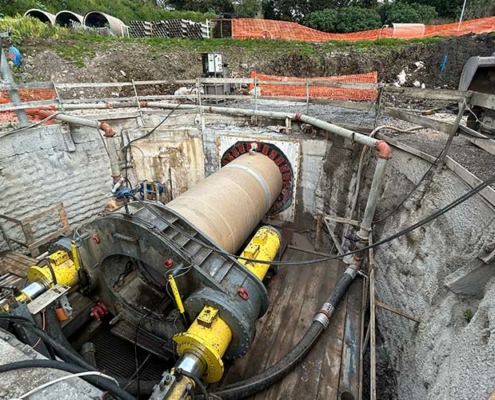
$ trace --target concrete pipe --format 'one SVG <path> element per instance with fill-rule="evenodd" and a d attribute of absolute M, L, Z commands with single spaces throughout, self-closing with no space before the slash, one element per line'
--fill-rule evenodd
<path fill-rule="evenodd" d="M 126 26 L 123 21 L 119 19 L 104 13 L 95 11 L 93 11 L 86 14 L 83 21 L 84 26 L 91 28 L 101 28 L 108 27 L 114 35 L 119 36 L 124 36 L 124 29 Z"/>
<path fill-rule="evenodd" d="M 84 20 L 83 16 L 67 10 L 61 10 L 63 11 L 58 12 L 55 17 L 55 24 L 65 27 L 69 27 L 73 23 L 83 24 Z"/>
<path fill-rule="evenodd" d="M 260 153 L 243 154 L 215 173 L 167 204 L 168 208 L 181 215 L 225 250 L 232 253 L 236 252 L 268 211 L 281 192 L 282 188 L 282 176 L 276 164 L 268 157 Z"/>
<path fill-rule="evenodd" d="M 39 9 L 31 9 L 27 11 L 26 11 L 24 15 L 24 17 L 29 17 L 37 19 L 44 23 L 47 23 L 53 25 L 55 24 L 55 15 Z"/>

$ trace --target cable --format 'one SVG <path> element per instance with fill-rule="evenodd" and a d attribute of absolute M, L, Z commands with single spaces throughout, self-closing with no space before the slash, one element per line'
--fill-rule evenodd
<path fill-rule="evenodd" d="M 8 364 L 0 365 L 0 373 L 13 371 L 21 369 L 32 368 L 55 369 L 75 374 L 84 372 L 88 372 L 88 370 L 84 368 L 71 364 L 53 360 L 39 359 L 41 360 L 29 360 L 10 363 Z M 109 377 L 110 381 L 105 377 L 102 380 L 101 377 L 86 376 L 82 376 L 82 379 L 99 388 L 105 391 L 108 391 L 117 397 L 123 400 L 135 400 L 137 399 L 113 383 L 114 379 Z"/>
<path fill-rule="evenodd" d="M 203 246 L 208 249 L 216 252 L 226 257 L 237 258 L 235 259 L 255 262 L 265 264 L 276 265 L 297 266 L 310 265 L 337 259 L 341 259 L 347 256 L 359 253 L 366 250 L 380 246 L 404 235 L 428 223 L 454 208 L 487 187 L 495 182 L 495 175 L 494 175 L 482 183 L 448 205 L 419 221 L 411 226 L 375 243 L 344 254 L 311 260 L 291 261 L 265 261 L 244 257 L 238 256 L 209 245 L 188 234 L 177 227 L 173 225 L 146 203 L 134 197 L 135 201 L 136 200 L 161 220 L 171 227 L 191 240 Z"/>
<path fill-rule="evenodd" d="M 12 134 L 17 133 L 31 129 L 37 127 L 50 120 L 54 118 L 59 114 L 62 112 L 55 112 L 42 120 L 34 124 L 24 127 L 12 130 L 1 135 L 0 134 L 0 138 L 2 138 L 8 136 Z"/>
<path fill-rule="evenodd" d="M 437 163 L 441 157 L 447 149 L 448 145 L 448 140 L 445 145 L 424 175 L 422 177 L 420 180 L 413 188 L 393 210 L 384 217 L 380 219 L 373 221 L 373 224 L 377 224 L 387 219 L 392 215 L 398 211 L 402 206 L 420 186 L 424 180 L 428 177 L 430 173 L 437 164 Z"/>
<path fill-rule="evenodd" d="M 113 378 L 100 372 L 92 371 L 88 371 L 86 372 L 82 372 L 64 376 L 53 380 L 43 384 L 27 392 L 16 398 L 10 400 L 20 400 L 28 397 L 38 392 L 43 390 L 48 387 L 60 382 L 73 378 L 77 377 L 92 376 L 97 376 L 105 378 L 114 382 L 118 386 L 118 382 Z"/>
<path fill-rule="evenodd" d="M 45 310 L 43 310 L 42 315 L 42 331 L 45 331 L 46 323 Z M 38 346 L 42 339 L 39 337 L 35 344 L 32 347 L 32 349 L 34 349 Z"/>
<path fill-rule="evenodd" d="M 206 388 L 199 378 L 180 368 L 176 369 L 177 374 L 183 375 L 184 376 L 194 381 L 195 385 L 200 391 L 203 396 L 203 400 L 209 400 L 210 397 L 206 389 Z"/>

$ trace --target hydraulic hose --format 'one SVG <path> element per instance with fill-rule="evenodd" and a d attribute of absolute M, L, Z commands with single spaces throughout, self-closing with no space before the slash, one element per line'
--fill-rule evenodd
<path fill-rule="evenodd" d="M 306 355 L 316 343 L 323 332 L 328 326 L 332 315 L 337 305 L 356 275 L 356 269 L 348 267 L 333 289 L 329 297 L 322 306 L 320 310 L 315 316 L 311 325 L 306 333 L 294 348 L 278 362 L 259 374 L 240 382 L 222 387 L 214 391 L 213 394 L 225 400 L 238 400 L 250 397 L 266 389 L 283 378 L 303 360 Z"/>
<path fill-rule="evenodd" d="M 44 368 L 55 369 L 71 373 L 87 372 L 87 369 L 81 367 L 66 363 L 53 360 L 28 360 L 2 365 L 0 365 L 0 373 L 29 368 Z M 119 398 L 123 400 L 137 400 L 133 396 L 107 379 L 106 378 L 90 376 L 83 376 L 81 378 L 104 391 L 107 391 Z"/>
<path fill-rule="evenodd" d="M 56 354 L 69 365 L 81 367 L 86 371 L 93 371 L 97 370 L 96 368 L 84 360 L 78 353 L 74 351 L 72 347 L 66 338 L 61 344 L 46 333 L 34 325 L 29 319 L 19 316 L 0 313 L 0 319 L 4 319 L 9 320 L 15 323 L 20 323 L 43 340 L 47 344 L 52 347 Z M 122 377 L 115 377 L 121 386 L 127 386 L 127 392 L 137 394 L 138 392 L 138 385 L 134 382 Z M 139 381 L 139 392 L 142 394 L 151 394 L 156 383 L 152 381 Z M 54 330 L 56 330 L 57 325 L 61 331 L 60 325 L 57 319 Z M 62 332 L 61 336 L 65 337 Z M 58 339 L 60 335 L 56 335 Z"/>

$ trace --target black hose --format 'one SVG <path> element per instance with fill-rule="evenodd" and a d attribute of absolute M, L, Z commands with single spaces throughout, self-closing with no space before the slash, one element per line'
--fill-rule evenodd
<path fill-rule="evenodd" d="M 47 344 L 53 348 L 56 353 L 61 359 L 74 366 L 78 366 L 89 371 L 96 371 L 95 367 L 88 363 L 75 351 L 72 352 L 68 349 L 73 349 L 69 342 L 65 338 L 65 343 L 68 343 L 67 348 L 51 337 L 46 333 L 35 326 L 32 321 L 24 317 L 4 313 L 0 313 L 0 319 L 4 319 L 9 320 L 15 323 L 20 323 L 43 340 Z M 119 377 L 114 378 L 124 387 L 128 385 L 127 391 L 134 394 L 138 392 L 137 386 L 132 382 L 125 378 Z M 156 383 L 152 381 L 141 381 L 140 384 L 142 387 L 141 393 L 145 394 L 151 394 Z M 58 320 L 56 324 L 60 327 Z"/>
<path fill-rule="evenodd" d="M 74 356 L 79 358 L 80 356 L 74 349 L 63 332 L 61 327 L 60 322 L 55 312 L 54 308 L 50 308 L 46 309 L 45 314 L 46 321 L 46 325 L 45 332 L 53 339 L 63 346 L 63 348 L 74 355 Z"/>
<path fill-rule="evenodd" d="M 25 361 L 21 361 L 3 365 L 0 365 L 0 373 L 29 368 L 46 368 L 55 369 L 71 373 L 76 373 L 87 372 L 87 369 L 70 364 L 53 360 L 29 360 Z M 124 390 L 119 387 L 114 383 L 106 378 L 102 377 L 88 376 L 81 376 L 82 379 L 99 388 L 110 393 L 123 400 L 135 400 L 137 399 Z"/>
<path fill-rule="evenodd" d="M 283 378 L 300 363 L 315 344 L 325 329 L 326 327 L 321 323 L 317 321 L 313 321 L 307 332 L 294 348 L 279 361 L 261 373 L 245 380 L 240 382 L 225 386 L 213 391 L 213 395 L 219 396 L 223 400 L 238 400 L 250 397 L 266 389 Z M 348 269 L 341 277 L 333 289 L 328 299 L 325 303 L 330 303 L 334 309 L 355 277 L 355 272 L 351 273 Z"/>

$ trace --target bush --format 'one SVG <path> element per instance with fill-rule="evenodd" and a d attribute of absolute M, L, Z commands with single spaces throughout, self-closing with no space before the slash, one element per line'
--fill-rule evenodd
<path fill-rule="evenodd" d="M 338 11 L 334 9 L 323 9 L 325 10 L 313 12 L 307 15 L 303 22 L 303 24 L 314 29 L 325 32 L 335 32 L 338 19 Z"/>
<path fill-rule="evenodd" d="M 8 28 L 12 28 L 10 40 L 14 44 L 20 44 L 26 38 L 38 38 L 59 37 L 69 33 L 65 28 L 48 25 L 36 19 L 18 16 L 16 17 L 7 17 L 0 19 L 0 32 L 4 32 Z"/>
<path fill-rule="evenodd" d="M 374 9 L 368 9 L 357 7 L 347 7 L 341 9 L 338 14 L 338 20 L 335 27 L 336 32 L 343 33 L 362 31 L 380 28 L 382 24 L 379 13 Z"/>
<path fill-rule="evenodd" d="M 415 4 L 399 3 L 392 3 L 394 4 L 384 5 L 380 10 L 383 24 L 400 23 L 420 23 L 427 24 L 437 16 L 435 7 L 431 6 L 414 3 Z"/>

